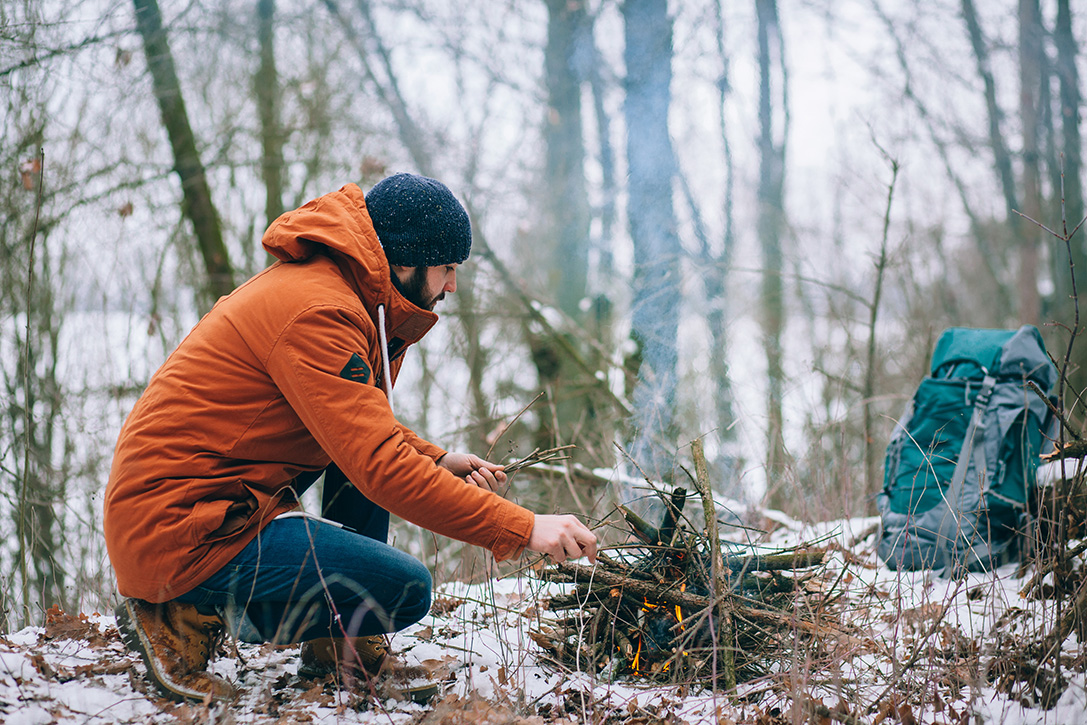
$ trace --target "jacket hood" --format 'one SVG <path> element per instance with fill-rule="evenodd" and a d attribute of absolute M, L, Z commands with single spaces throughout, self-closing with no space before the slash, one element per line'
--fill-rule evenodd
<path fill-rule="evenodd" d="M 302 262 L 318 254 L 325 254 L 335 260 L 355 290 L 371 318 L 377 321 L 377 307 L 384 304 L 389 324 L 389 334 L 397 340 L 401 349 L 421 338 L 436 322 L 438 317 L 435 313 L 419 308 L 401 295 L 392 284 L 388 262 L 366 207 L 365 195 L 356 184 L 347 184 L 339 190 L 314 199 L 298 209 L 285 213 L 273 222 L 262 237 L 263 248 L 282 262 Z"/>

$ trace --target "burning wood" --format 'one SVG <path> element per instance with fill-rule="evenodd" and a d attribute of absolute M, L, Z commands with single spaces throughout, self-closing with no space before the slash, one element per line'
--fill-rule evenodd
<path fill-rule="evenodd" d="M 596 567 L 568 562 L 542 570 L 542 579 L 576 585 L 570 593 L 551 598 L 549 608 L 554 615 L 532 637 L 560 664 L 596 674 L 631 675 L 662 681 L 700 681 L 730 688 L 738 682 L 789 668 L 792 658 L 799 655 L 809 661 L 848 636 L 844 627 L 833 620 L 826 609 L 832 598 L 822 568 L 825 551 L 808 547 L 768 553 L 726 542 L 723 555 L 704 531 L 696 531 L 682 515 L 688 492 L 677 487 L 665 501 L 666 509 L 661 526 L 655 528 L 626 508 L 619 508 L 637 544 L 614 548 L 621 553 L 599 556 Z M 712 565 L 715 550 L 720 558 L 718 568 Z M 720 586 L 714 586 L 715 572 L 720 578 Z"/>

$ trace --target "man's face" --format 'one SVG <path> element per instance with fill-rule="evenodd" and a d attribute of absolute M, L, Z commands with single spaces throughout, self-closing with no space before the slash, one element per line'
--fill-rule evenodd
<path fill-rule="evenodd" d="M 457 264 L 432 267 L 405 267 L 392 265 L 393 277 L 398 289 L 404 297 L 417 306 L 432 312 L 437 302 L 444 299 L 446 293 L 456 292 L 456 274 Z"/>

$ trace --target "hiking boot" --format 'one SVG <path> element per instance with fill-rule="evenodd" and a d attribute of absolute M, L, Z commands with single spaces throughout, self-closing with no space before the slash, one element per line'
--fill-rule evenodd
<path fill-rule="evenodd" d="M 381 635 L 350 638 L 321 638 L 303 642 L 300 651 L 301 664 L 298 669 L 298 674 L 303 677 L 312 678 L 322 677 L 335 671 L 341 666 L 347 671 L 357 675 L 374 676 L 380 672 L 388 657 L 388 644 L 385 637 Z"/>
<path fill-rule="evenodd" d="M 397 699 L 407 698 L 418 703 L 426 703 L 440 691 L 440 684 L 433 681 L 431 673 L 423 667 L 412 667 L 401 665 L 390 655 L 388 641 L 383 635 L 353 638 L 324 638 L 303 642 L 300 653 L 301 663 L 298 669 L 298 676 L 308 678 L 323 678 L 342 668 L 342 673 L 373 685 L 381 696 Z"/>
<path fill-rule="evenodd" d="M 132 650 L 140 654 L 146 665 L 148 677 L 162 695 L 176 701 L 194 700 L 199 701 L 228 701 L 234 699 L 236 691 L 225 679 L 205 671 L 212 653 L 223 631 L 223 621 L 215 614 L 202 614 L 195 605 L 173 602 L 154 604 L 131 598 L 121 602 L 115 610 L 118 628 L 126 645 Z"/>

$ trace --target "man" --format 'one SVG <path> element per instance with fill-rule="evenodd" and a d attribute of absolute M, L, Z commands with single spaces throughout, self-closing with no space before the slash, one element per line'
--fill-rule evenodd
<path fill-rule="evenodd" d="M 372 673 L 385 654 L 382 635 L 421 620 L 430 607 L 431 579 L 422 563 L 386 544 L 389 512 L 438 533 L 489 549 L 500 560 L 518 556 L 526 549 L 563 559 L 596 554 L 596 537 L 573 516 L 535 515 L 494 493 L 507 480 L 501 467 L 470 454 L 447 452 L 415 435 L 394 418 L 392 391 L 405 351 L 438 321 L 432 307 L 456 289 L 456 268 L 470 256 L 471 232 L 466 212 L 444 184 L 419 175 L 399 174 L 381 181 L 366 196 L 352 184 L 282 216 L 264 233 L 263 246 L 280 260 L 217 303 L 155 374 L 121 430 L 105 498 L 103 530 L 123 601 L 117 608 L 118 625 L 127 643 L 144 658 L 152 684 L 171 699 L 231 699 L 234 686 L 205 670 L 226 616 L 234 631 L 250 641 L 303 642 L 301 671 L 322 672 L 342 661 Z M 301 493 L 324 472 L 322 515 L 332 521 L 290 515 Z"/>

